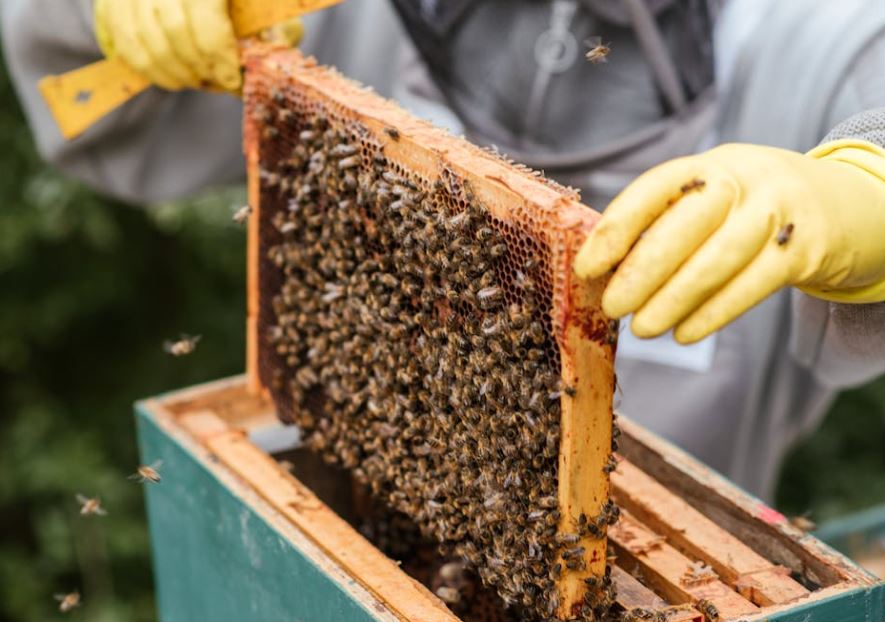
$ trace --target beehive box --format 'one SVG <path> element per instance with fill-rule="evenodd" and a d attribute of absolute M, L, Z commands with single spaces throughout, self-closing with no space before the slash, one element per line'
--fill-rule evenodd
<path fill-rule="evenodd" d="M 536 616 L 565 618 L 608 606 L 610 581 L 606 575 L 606 527 L 618 517 L 608 493 L 608 471 L 611 467 L 613 366 L 617 326 L 599 310 L 604 281 L 578 281 L 571 270 L 573 256 L 599 215 L 577 201 L 577 193 L 417 119 L 393 104 L 292 50 L 253 54 L 247 62 L 245 129 L 250 195 L 250 375 L 254 391 L 268 391 L 283 419 L 303 427 L 309 444 L 329 460 L 346 466 L 388 506 L 411 517 L 428 536 L 468 563 L 504 598 Z"/>
<path fill-rule="evenodd" d="M 457 622 L 458 618 L 432 592 L 405 573 L 397 560 L 386 556 L 319 497 L 338 503 L 321 476 L 280 462 L 281 443 L 292 431 L 279 426 L 273 404 L 248 392 L 246 377 L 237 377 L 146 400 L 137 405 L 139 445 L 143 464 L 162 460 L 162 482 L 145 487 L 160 617 L 166 622 L 212 619 L 218 622 L 254 620 Z M 756 622 L 879 622 L 885 618 L 885 585 L 810 535 L 793 528 L 783 516 L 743 492 L 684 453 L 627 420 L 621 422 L 621 459 L 612 477 L 613 495 L 626 511 L 625 519 L 609 532 L 616 554 L 613 577 L 617 593 L 613 619 L 704 620 Z M 507 620 L 492 604 L 469 620 Z M 702 562 L 714 572 L 698 572 Z"/>

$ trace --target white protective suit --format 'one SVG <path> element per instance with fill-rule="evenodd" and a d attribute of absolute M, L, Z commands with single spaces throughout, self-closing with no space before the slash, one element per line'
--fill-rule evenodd
<path fill-rule="evenodd" d="M 521 0 L 395 2 L 412 32 L 421 32 L 421 50 L 414 49 L 384 0 L 357 0 L 307 18 L 304 49 L 429 118 L 511 155 L 583 190 L 585 200 L 599 210 L 637 174 L 669 158 L 696 152 L 724 140 L 762 143 L 804 151 L 816 145 L 835 127 L 833 137 L 858 136 L 885 146 L 885 113 L 873 111 L 859 117 L 853 115 L 885 105 L 885 4 L 880 0 L 733 0 L 728 3 L 700 0 L 556 0 L 544 3 Z M 769 497 L 786 448 L 820 420 L 839 389 L 863 383 L 885 371 L 885 305 L 838 305 L 785 289 L 713 336 L 690 347 L 677 346 L 670 336 L 642 342 L 623 330 L 618 349 L 619 411 L 672 440 L 758 495 Z M 39 77 L 76 68 L 100 57 L 91 26 L 91 0 L 2 0 L 4 52 L 42 154 L 64 171 L 105 192 L 138 203 L 187 195 L 208 185 L 241 179 L 244 171 L 240 143 L 241 104 L 232 97 L 192 92 L 169 93 L 151 89 L 73 142 L 63 142 L 35 88 Z M 609 63 L 591 66 L 583 58 L 583 40 L 594 34 L 612 44 Z"/>

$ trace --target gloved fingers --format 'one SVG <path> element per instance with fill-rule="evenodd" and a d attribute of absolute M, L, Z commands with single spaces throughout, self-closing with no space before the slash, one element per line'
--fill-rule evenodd
<path fill-rule="evenodd" d="M 186 4 L 188 19 L 197 47 L 206 59 L 214 84 L 230 91 L 238 90 L 242 83 L 237 40 L 235 36 L 233 24 L 229 16 L 226 0 L 202 0 L 198 2 L 190 2 Z"/>
<path fill-rule="evenodd" d="M 677 200 L 689 191 L 702 189 L 702 184 L 694 182 L 703 180 L 703 162 L 697 156 L 672 160 L 651 169 L 640 176 L 618 195 L 607 208 L 603 216 L 591 232 L 576 256 L 575 269 L 580 278 L 595 278 L 603 275 L 621 261 L 642 233 L 665 211 Z"/>
<path fill-rule="evenodd" d="M 611 317 L 621 317 L 640 308 L 717 229 L 726 219 L 736 198 L 733 188 L 721 179 L 711 179 L 704 187 L 682 197 L 672 207 L 661 214 L 636 243 L 614 273 L 604 293 L 602 301 L 604 312 Z"/>
<path fill-rule="evenodd" d="M 200 82 L 196 74 L 177 55 L 162 20 L 163 3 L 153 0 L 140 0 L 135 3 L 140 25 L 140 37 L 144 46 L 152 60 L 152 66 L 161 68 L 162 72 L 175 82 L 175 90 L 198 87 Z"/>
<path fill-rule="evenodd" d="M 685 344 L 696 342 L 714 332 L 738 317 L 776 291 L 790 283 L 790 265 L 788 257 L 778 245 L 767 244 L 755 259 L 741 271 L 723 288 L 676 326 L 674 336 L 677 342 Z"/>
<path fill-rule="evenodd" d="M 170 90 L 176 90 L 177 82 L 159 66 L 155 65 L 148 50 L 144 45 L 139 30 L 139 22 L 136 3 L 123 1 L 112 1 L 107 4 L 108 16 L 108 22 L 112 29 L 114 51 L 124 62 L 151 82 L 163 88 Z"/>
<path fill-rule="evenodd" d="M 213 77 L 211 66 L 197 46 L 185 6 L 180 0 L 153 0 L 159 9 L 159 18 L 177 56 L 190 70 L 197 77 L 197 86 L 203 86 L 203 82 L 210 82 Z"/>
<path fill-rule="evenodd" d="M 756 203 L 743 205 L 731 214 L 725 223 L 708 238 L 702 245 L 633 316 L 631 327 L 634 334 L 640 337 L 652 337 L 666 332 L 717 293 L 744 268 L 754 260 L 770 238 L 773 225 L 771 216 L 767 216 L 768 201 L 760 198 Z"/>
<path fill-rule="evenodd" d="M 107 59 L 116 56 L 111 29 L 109 22 L 111 15 L 110 7 L 115 3 L 114 0 L 95 0 L 93 5 L 94 27 L 96 39 L 100 49 Z"/>

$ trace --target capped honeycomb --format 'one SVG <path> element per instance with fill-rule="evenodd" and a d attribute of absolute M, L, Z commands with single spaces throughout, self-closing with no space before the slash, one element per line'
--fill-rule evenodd
<path fill-rule="evenodd" d="M 606 529 L 619 515 L 608 497 L 608 472 L 611 467 L 613 364 L 617 327 L 598 309 L 603 283 L 574 279 L 571 258 L 599 215 L 578 202 L 576 193 L 414 118 L 400 108 L 293 51 L 252 51 L 247 63 L 245 144 L 250 176 L 250 372 L 254 385 L 268 391 L 283 419 L 304 428 L 307 444 L 329 461 L 346 467 L 391 509 L 407 515 L 447 558 L 456 559 L 527 619 L 598 619 L 605 614 L 613 596 L 606 568 Z"/>

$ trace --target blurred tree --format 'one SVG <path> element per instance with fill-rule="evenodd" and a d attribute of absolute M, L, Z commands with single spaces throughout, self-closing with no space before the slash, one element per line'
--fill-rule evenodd
<path fill-rule="evenodd" d="M 187 202 L 138 209 L 106 200 L 50 170 L 39 160 L 5 73 L 0 74 L 0 169 L 0 354 L 0 620 L 49 620 L 61 617 L 52 595 L 79 589 L 85 602 L 77 614 L 80 620 L 154 620 L 150 561 L 141 487 L 126 478 L 138 465 L 131 404 L 137 398 L 242 371 L 244 358 L 244 234 L 230 219 L 233 210 L 245 200 L 241 190 L 221 192 Z M 195 354 L 175 360 L 162 351 L 162 342 L 183 332 L 204 335 Z M 99 495 L 109 514 L 104 517 L 79 517 L 75 494 Z"/>
<path fill-rule="evenodd" d="M 776 499 L 778 508 L 790 515 L 800 515 L 807 512 L 818 525 L 839 516 L 885 502 L 885 378 L 864 387 L 843 393 L 829 413 L 820 428 L 793 449 L 783 467 Z"/>
<path fill-rule="evenodd" d="M 2 65 L 0 67 L 0 234 L 0 543 L 0 621 L 60 619 L 52 594 L 80 590 L 85 601 L 76 619 L 95 621 L 145 621 L 155 619 L 148 541 L 140 486 L 126 479 L 138 464 L 131 405 L 136 398 L 241 372 L 244 359 L 244 235 L 229 219 L 234 209 L 245 201 L 241 190 L 216 192 L 194 200 L 141 210 L 104 199 L 50 170 L 39 159 Z M 819 520 L 885 500 L 885 385 L 885 380 L 842 397 L 820 431 L 795 449 L 785 468 L 778 499 L 786 513 L 810 511 Z M 182 332 L 204 336 L 195 354 L 175 360 L 162 353 L 161 342 Z M 74 495 L 100 496 L 109 513 L 104 517 L 80 517 Z"/>

